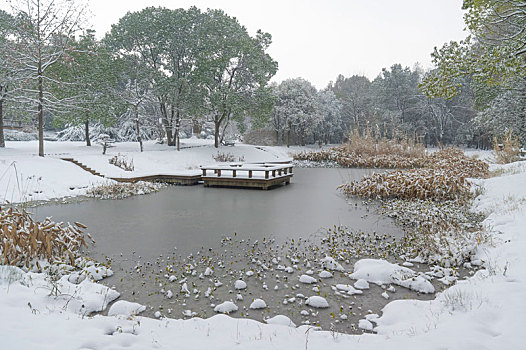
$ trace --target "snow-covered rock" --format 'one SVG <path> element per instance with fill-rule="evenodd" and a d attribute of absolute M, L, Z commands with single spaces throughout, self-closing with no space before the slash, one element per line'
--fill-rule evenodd
<path fill-rule="evenodd" d="M 236 280 L 234 284 L 234 288 L 237 290 L 241 290 L 246 288 L 247 286 L 246 282 L 242 280 Z"/>
<path fill-rule="evenodd" d="M 299 280 L 301 283 L 310 284 L 315 283 L 317 282 L 316 278 L 312 277 L 308 275 L 301 275 L 299 279 Z"/>
<path fill-rule="evenodd" d="M 305 302 L 305 304 L 315 308 L 327 308 L 330 306 L 329 305 L 326 299 L 320 296 L 310 296 Z"/>
<path fill-rule="evenodd" d="M 364 330 L 371 331 L 373 330 L 373 324 L 369 321 L 365 319 L 360 319 L 358 325 L 359 328 Z"/>
<path fill-rule="evenodd" d="M 351 295 L 357 294 L 361 294 L 364 292 L 361 290 L 357 289 L 350 285 L 344 284 L 338 284 L 335 286 L 337 290 L 344 291 L 348 294 Z"/>
<path fill-rule="evenodd" d="M 281 325 L 282 325 L 290 327 L 296 327 L 296 326 L 292 321 L 291 319 L 284 315 L 277 315 L 264 321 L 268 324 Z"/>
<path fill-rule="evenodd" d="M 341 264 L 340 264 L 333 258 L 329 256 L 324 257 L 326 258 L 321 259 L 320 264 L 321 262 L 321 266 L 323 269 L 339 271 L 343 272 L 345 270 L 344 269 Z"/>
<path fill-rule="evenodd" d="M 333 277 L 333 274 L 330 272 L 326 270 L 321 271 L 318 275 L 321 278 L 329 278 Z"/>
<path fill-rule="evenodd" d="M 123 300 L 118 300 L 112 305 L 108 311 L 108 316 L 112 316 L 121 315 L 127 317 L 133 316 L 137 315 L 146 310 L 145 306 L 140 304 Z"/>
<path fill-rule="evenodd" d="M 228 301 L 226 301 L 214 307 L 214 311 L 220 313 L 229 314 L 238 310 L 238 306 L 233 303 L 234 302 Z"/>
<path fill-rule="evenodd" d="M 250 304 L 249 308 L 252 309 L 263 309 L 267 307 L 267 305 L 265 301 L 263 299 L 257 298 Z"/>
<path fill-rule="evenodd" d="M 391 284 L 395 284 L 423 293 L 434 293 L 435 290 L 432 284 L 425 278 L 421 276 L 418 276 L 416 272 L 406 267 L 400 266 L 381 259 L 363 259 L 356 262 L 354 266 L 354 272 L 349 276 L 354 279 L 363 279 L 369 282 L 380 285 Z"/>
<path fill-rule="evenodd" d="M 354 283 L 354 287 L 361 290 L 368 289 L 370 288 L 368 281 L 364 279 L 359 279 Z"/>

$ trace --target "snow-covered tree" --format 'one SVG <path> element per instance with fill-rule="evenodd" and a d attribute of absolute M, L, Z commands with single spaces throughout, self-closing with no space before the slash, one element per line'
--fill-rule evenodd
<path fill-rule="evenodd" d="M 108 126 L 115 123 L 118 115 L 122 114 L 122 105 L 116 97 L 122 66 L 122 62 L 115 60 L 105 47 L 95 39 L 95 32 L 87 29 L 78 39 L 72 38 L 70 44 L 70 50 L 63 55 L 60 61 L 51 68 L 49 76 L 55 81 L 50 84 L 50 89 L 56 97 L 62 100 L 69 100 L 72 107 L 63 111 L 55 116 L 54 121 L 55 125 L 83 125 L 85 130 L 85 139 L 87 146 L 91 146 L 89 127 L 90 123 L 98 123 Z"/>
<path fill-rule="evenodd" d="M 346 131 L 348 130 L 344 124 L 342 118 L 342 105 L 335 95 L 333 91 L 329 90 L 319 91 L 318 98 L 318 111 L 321 118 L 321 122 L 318 129 L 318 135 L 317 135 L 320 145 L 322 141 L 326 144 L 330 142 L 338 142 L 342 140 Z"/>
<path fill-rule="evenodd" d="M 70 48 L 70 43 L 76 32 L 81 29 L 85 11 L 84 5 L 74 0 L 19 0 L 12 3 L 12 14 L 16 17 L 15 32 L 16 48 L 11 53 L 18 64 L 20 64 L 27 73 L 31 85 L 25 89 L 25 97 L 27 101 L 36 107 L 36 111 L 38 123 L 39 151 L 39 156 L 44 156 L 43 128 L 44 114 L 45 109 L 52 113 L 64 108 L 71 108 L 69 101 L 57 98 L 48 88 L 50 83 L 57 83 L 48 74 L 51 67 L 57 63 Z"/>
<path fill-rule="evenodd" d="M 334 83 L 329 85 L 329 89 L 333 91 L 336 97 L 340 100 L 342 107 L 342 120 L 346 129 L 364 129 L 368 123 L 372 121 L 371 88 L 371 82 L 367 77 L 363 76 L 354 75 L 346 79 L 343 75 L 339 75 Z"/>
<path fill-rule="evenodd" d="M 318 110 L 318 94 L 316 88 L 309 82 L 301 78 L 284 80 L 275 90 L 276 100 L 273 112 L 274 126 L 279 125 L 280 130 L 275 130 L 279 133 L 285 134 L 287 146 L 291 145 L 291 135 L 298 137 L 300 144 L 304 145 L 309 134 L 318 127 L 322 119 Z"/>

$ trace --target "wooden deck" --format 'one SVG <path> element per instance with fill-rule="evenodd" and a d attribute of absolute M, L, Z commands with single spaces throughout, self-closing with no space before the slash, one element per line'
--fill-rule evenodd
<path fill-rule="evenodd" d="M 202 173 L 202 178 L 205 187 L 213 186 L 226 187 L 257 188 L 267 190 L 281 184 L 289 184 L 293 175 L 293 168 L 291 164 L 251 164 L 233 163 L 229 165 L 215 166 L 205 166 L 201 167 Z"/>

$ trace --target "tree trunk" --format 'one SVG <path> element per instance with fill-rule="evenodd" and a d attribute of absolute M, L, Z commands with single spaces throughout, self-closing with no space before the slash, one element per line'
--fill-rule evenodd
<path fill-rule="evenodd" d="M 180 114 L 179 109 L 176 114 L 176 122 L 174 136 L 175 141 L 177 149 L 177 151 L 180 151 L 180 134 L 179 136 L 180 130 Z"/>
<path fill-rule="evenodd" d="M 287 132 L 287 148 L 291 147 L 290 146 L 290 133 L 291 135 L 290 128 Z"/>
<path fill-rule="evenodd" d="M 0 99 L 0 148 L 5 148 L 4 127 L 3 118 L 3 99 Z"/>
<path fill-rule="evenodd" d="M 214 146 L 215 148 L 219 148 L 219 132 L 220 124 L 219 119 L 216 115 L 214 122 L 215 128 L 214 137 L 215 141 L 214 142 Z"/>
<path fill-rule="evenodd" d="M 89 132 L 89 120 L 86 120 L 85 123 L 85 132 L 86 146 L 91 146 L 91 144 Z"/>
<path fill-rule="evenodd" d="M 43 102 L 44 104 L 43 97 L 43 82 L 41 66 L 41 62 L 39 59 L 38 68 L 38 93 L 39 93 L 37 110 L 38 120 L 38 128 L 39 150 L 39 156 L 44 158 L 44 151 L 43 128 Z"/>
<path fill-rule="evenodd" d="M 163 101 L 159 101 L 161 113 L 162 115 L 162 121 L 165 128 L 166 138 L 167 136 L 167 142 L 168 146 L 169 146 L 173 145 L 172 138 L 172 130 L 171 123 L 169 123 L 168 118 L 167 109 L 166 111 L 166 106 Z"/>
<path fill-rule="evenodd" d="M 137 140 L 140 146 L 140 152 L 143 152 L 143 145 L 142 138 L 140 132 L 139 117 L 138 112 L 138 108 L 139 107 L 135 106 L 135 123 L 137 136 Z"/>

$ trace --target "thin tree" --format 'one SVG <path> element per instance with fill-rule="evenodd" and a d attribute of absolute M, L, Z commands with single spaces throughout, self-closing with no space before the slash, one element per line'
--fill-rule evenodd
<path fill-rule="evenodd" d="M 17 44 L 13 54 L 18 62 L 28 74 L 29 78 L 33 85 L 25 89 L 26 97 L 30 103 L 35 104 L 38 122 L 39 156 L 44 157 L 43 120 L 45 106 L 51 112 L 68 107 L 68 101 L 61 100 L 55 97 L 47 88 L 48 83 L 60 83 L 53 80 L 47 73 L 50 68 L 58 62 L 65 53 L 70 49 L 69 45 L 76 32 L 82 28 L 85 10 L 85 6 L 74 0 L 21 0 L 13 4 L 12 11 L 16 18 L 15 33 Z"/>

